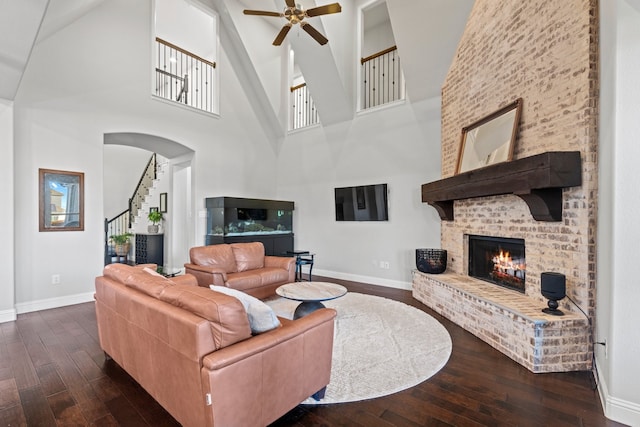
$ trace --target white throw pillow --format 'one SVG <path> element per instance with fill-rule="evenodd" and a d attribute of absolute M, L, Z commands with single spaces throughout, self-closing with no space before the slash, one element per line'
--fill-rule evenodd
<path fill-rule="evenodd" d="M 261 333 L 274 329 L 280 326 L 280 322 L 272 309 L 268 305 L 256 298 L 241 291 L 230 288 L 224 286 L 210 285 L 210 289 L 236 298 L 242 303 L 247 313 L 252 333 L 255 335 Z"/>

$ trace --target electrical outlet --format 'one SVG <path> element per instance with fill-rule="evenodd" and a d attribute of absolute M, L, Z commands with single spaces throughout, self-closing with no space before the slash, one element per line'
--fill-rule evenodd
<path fill-rule="evenodd" d="M 51 277 L 51 284 L 56 285 L 61 283 L 61 278 L 59 274 L 53 274 Z"/>
<path fill-rule="evenodd" d="M 379 261 L 379 268 L 383 269 L 385 268 L 384 265 L 385 264 L 384 261 Z"/>
<path fill-rule="evenodd" d="M 386 269 L 390 269 L 390 263 L 387 261 L 386 260 L 383 264 L 383 268 Z"/>

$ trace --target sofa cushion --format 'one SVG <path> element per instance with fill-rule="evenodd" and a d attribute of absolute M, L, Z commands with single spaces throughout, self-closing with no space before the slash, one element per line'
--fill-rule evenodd
<path fill-rule="evenodd" d="M 266 267 L 256 272 L 260 277 L 263 284 L 284 283 L 290 281 L 289 275 L 289 271 L 281 268 Z"/>
<path fill-rule="evenodd" d="M 263 284 L 262 279 L 259 273 L 260 270 L 250 270 L 248 271 L 241 272 L 230 274 L 228 275 L 226 283 L 225 283 L 227 287 L 242 291 L 262 286 Z"/>
<path fill-rule="evenodd" d="M 158 274 L 157 268 L 155 269 L 148 267 L 143 267 L 142 270 L 147 273 L 154 276 L 159 277 L 166 278 L 166 277 L 159 273 Z"/>
<path fill-rule="evenodd" d="M 251 331 L 247 315 L 242 303 L 237 298 L 214 292 L 205 287 L 177 284 L 165 288 L 158 299 L 189 311 L 205 319 L 209 320 L 216 348 L 219 349 L 251 337 Z"/>
<path fill-rule="evenodd" d="M 134 273 L 139 273 L 145 268 L 156 268 L 156 264 L 143 264 L 136 266 L 131 266 L 127 264 L 117 263 L 113 263 L 105 266 L 103 270 L 103 275 L 108 278 L 116 281 L 120 283 L 124 283 L 128 276 Z"/>
<path fill-rule="evenodd" d="M 192 264 L 215 267 L 223 269 L 226 273 L 232 273 L 237 271 L 236 262 L 232 248 L 229 244 L 216 244 L 218 245 L 213 245 L 194 247 L 190 249 L 190 258 Z"/>
<path fill-rule="evenodd" d="M 256 298 L 244 292 L 222 286 L 210 285 L 211 290 L 232 296 L 238 299 L 243 305 L 247 314 L 252 333 L 259 334 L 276 328 L 280 326 L 280 321 L 272 309 L 268 305 Z"/>
<path fill-rule="evenodd" d="M 151 274 L 144 269 L 143 270 L 134 272 L 127 277 L 124 282 L 126 286 L 133 288 L 155 298 L 159 298 L 166 287 L 174 285 L 172 281 L 157 273 Z"/>
<path fill-rule="evenodd" d="M 250 243 L 233 243 L 230 245 L 233 251 L 238 272 L 243 272 L 243 271 L 259 269 L 264 267 L 264 263 L 265 251 L 263 243 L 259 242 L 252 242 Z"/>

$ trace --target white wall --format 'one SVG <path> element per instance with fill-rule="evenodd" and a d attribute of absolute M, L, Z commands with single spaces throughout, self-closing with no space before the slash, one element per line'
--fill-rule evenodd
<path fill-rule="evenodd" d="M 194 54 L 212 62 L 216 60 L 217 42 L 216 44 L 217 23 L 212 15 L 186 1 L 180 0 L 157 0 L 155 8 L 155 35 Z"/>
<path fill-rule="evenodd" d="M 195 210 L 203 210 L 205 197 L 221 195 L 275 197 L 275 155 L 271 144 L 265 139 L 241 87 L 223 52 L 219 60 L 222 85 L 220 119 L 155 100 L 151 96 L 151 1 L 110 0 L 101 4 L 76 21 L 37 44 L 34 48 L 14 104 L 15 124 L 16 215 L 15 234 L 20 235 L 15 248 L 15 283 L 17 307 L 21 312 L 92 299 L 94 277 L 101 273 L 103 265 L 103 142 L 105 133 L 136 132 L 160 136 L 183 144 L 196 152 L 193 161 Z M 38 233 L 37 172 L 40 167 L 85 172 L 85 232 Z M 193 230 L 206 220 L 195 215 L 192 219 Z M 51 274 L 61 274 L 60 285 L 51 285 Z M 192 244 L 202 244 L 204 236 L 192 236 Z"/>
<path fill-rule="evenodd" d="M 393 37 L 393 33 L 390 22 L 386 21 L 364 32 L 363 40 L 362 57 L 367 57 L 395 45 L 395 41 Z"/>
<path fill-rule="evenodd" d="M 287 74 L 288 48 L 288 38 L 284 41 L 280 47 L 273 46 L 272 43 L 286 21 L 282 18 L 271 17 L 264 19 L 260 17 L 243 15 L 244 5 L 240 2 L 227 2 L 228 11 L 233 17 L 244 46 L 248 53 L 257 74 L 269 100 L 280 121 L 283 126 L 287 124 L 288 102 L 288 78 Z M 287 37 L 294 37 L 300 26 L 294 26 L 289 32 Z M 268 1 L 261 10 L 276 11 Z"/>
<path fill-rule="evenodd" d="M 435 98 L 416 104 L 406 103 L 398 106 L 360 115 L 351 122 L 291 134 L 284 142 L 278 161 L 278 195 L 280 199 L 295 201 L 294 221 L 295 247 L 316 253 L 314 274 L 410 289 L 411 270 L 415 268 L 415 248 L 440 246 L 440 221 L 435 209 L 421 202 L 421 184 L 440 179 L 440 98 Z M 389 222 L 335 222 L 334 188 L 337 187 L 387 183 L 389 190 Z M 389 270 L 379 268 L 379 261 L 389 262 Z"/>
<path fill-rule="evenodd" d="M 14 205 L 14 173 L 13 150 L 13 102 L 8 100 L 0 99 L 0 150 L 3 154 L 0 158 L 0 180 L 3 184 L 4 208 L 0 210 L 0 256 L 0 323 L 16 319 L 16 313 L 14 307 Z"/>
<path fill-rule="evenodd" d="M 637 76 L 640 65 L 640 0 L 615 0 L 600 3 L 601 19 L 601 99 L 599 169 L 598 264 L 596 339 L 601 342 L 606 341 L 606 347 L 596 345 L 596 359 L 599 377 L 599 388 L 607 417 L 626 424 L 636 426 L 640 425 L 640 335 L 638 328 L 638 304 L 640 297 L 637 273 L 633 267 L 637 262 L 637 240 L 640 235 L 640 224 L 634 217 L 640 210 L 640 176 L 637 172 L 637 164 L 640 159 L 640 146 L 638 142 L 640 106 L 640 81 Z"/>

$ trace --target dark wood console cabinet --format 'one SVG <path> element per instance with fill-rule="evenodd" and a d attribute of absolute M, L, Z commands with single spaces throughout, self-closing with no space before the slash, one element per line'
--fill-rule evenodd
<path fill-rule="evenodd" d="M 164 266 L 164 261 L 163 255 L 164 249 L 163 245 L 164 239 L 164 234 L 135 234 L 135 260 L 136 264 L 142 264 L 151 263 L 156 264 L 159 266 Z"/>

